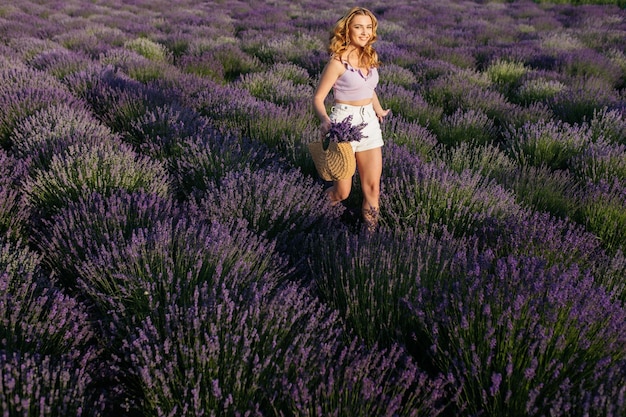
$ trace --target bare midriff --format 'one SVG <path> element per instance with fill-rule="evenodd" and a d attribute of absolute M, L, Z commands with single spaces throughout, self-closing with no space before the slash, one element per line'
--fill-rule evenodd
<path fill-rule="evenodd" d="M 351 106 L 364 106 L 368 105 L 372 103 L 372 99 L 371 98 L 369 99 L 360 100 L 352 101 L 345 101 L 335 100 L 335 103 L 342 104 L 350 105 Z"/>

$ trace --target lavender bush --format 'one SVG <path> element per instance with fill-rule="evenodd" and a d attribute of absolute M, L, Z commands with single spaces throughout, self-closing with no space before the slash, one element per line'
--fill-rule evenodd
<path fill-rule="evenodd" d="M 189 105 L 203 115 L 214 121 L 217 127 L 227 129 L 236 135 L 251 138 L 272 148 L 296 162 L 302 161 L 302 155 L 306 155 L 306 147 L 301 144 L 303 135 L 314 131 L 314 119 L 309 106 L 300 102 L 285 106 L 280 106 L 274 103 L 260 100 L 252 96 L 248 91 L 235 86 L 223 87 L 209 82 L 205 89 L 199 91 L 192 97 L 188 98 Z"/>
<path fill-rule="evenodd" d="M 5 150 L 0 150 L 0 234 L 11 239 L 27 239 L 28 213 L 24 199 L 20 187 L 21 178 L 28 175 L 24 164 L 8 155 Z"/>
<path fill-rule="evenodd" d="M 568 217 L 574 215 L 580 203 L 577 192 L 581 189 L 580 184 L 575 176 L 571 174 L 569 170 L 552 170 L 545 166 L 521 166 L 499 177 L 502 184 L 514 191 L 517 199 L 520 203 L 542 212 L 548 212 L 559 217 Z"/>
<path fill-rule="evenodd" d="M 304 64 L 313 60 L 312 55 L 320 51 L 324 50 L 324 45 L 319 37 L 313 37 L 306 33 L 278 33 L 275 24 L 268 27 L 268 31 L 252 31 L 243 34 L 242 50 L 258 58 L 263 62 L 273 64 L 291 62 L 297 64 Z"/>
<path fill-rule="evenodd" d="M 417 297 L 419 290 L 419 280 L 437 281 L 450 273 L 449 266 L 457 251 L 469 243 L 464 240 L 458 240 L 446 234 L 439 239 L 432 235 L 420 234 L 411 229 L 403 233 L 384 232 L 373 236 L 343 232 L 334 239 L 320 245 L 319 238 L 311 241 L 309 264 L 318 290 L 324 299 L 341 313 L 348 326 L 368 344 L 385 346 L 391 343 L 407 343 L 418 329 L 412 326 L 411 315 L 403 301 Z"/>
<path fill-rule="evenodd" d="M 409 90 L 414 89 L 418 84 L 418 80 L 415 74 L 408 69 L 399 65 L 395 64 L 393 60 L 384 60 L 390 64 L 385 65 L 384 71 L 381 72 L 380 77 L 381 83 L 387 83 L 399 86 Z"/>
<path fill-rule="evenodd" d="M 396 166 L 398 173 L 390 173 L 389 177 L 384 179 L 384 193 L 381 197 L 381 212 L 392 228 L 417 227 L 433 231 L 443 228 L 458 236 L 485 232 L 491 227 L 491 222 L 516 213 L 519 209 L 512 194 L 492 180 L 468 171 L 458 174 L 448 169 L 440 163 L 412 163 L 405 161 L 407 165 L 402 167 Z M 394 164 L 389 159 L 387 164 Z M 398 158 L 403 158 L 401 152 Z"/>
<path fill-rule="evenodd" d="M 204 48 L 197 52 L 186 55 L 177 62 L 177 66 L 189 72 L 213 78 L 218 82 L 228 82 L 236 80 L 240 75 L 263 70 L 262 64 L 258 58 L 247 54 L 240 49 L 239 45 L 233 45 L 229 43 L 215 45 L 205 51 Z"/>
<path fill-rule="evenodd" d="M 588 146 L 582 154 L 572 162 L 572 171 L 584 181 L 590 181 L 594 183 L 605 181 L 617 180 L 626 185 L 626 145 L 608 143 L 605 139 L 601 138 Z"/>
<path fill-rule="evenodd" d="M 10 136 L 15 127 L 25 118 L 48 106 L 56 104 L 66 104 L 76 108 L 85 106 L 79 99 L 75 97 L 55 79 L 49 75 L 25 67 L 23 68 L 9 68 L 0 70 L 0 115 L 0 146 L 7 148 L 11 147 Z"/>
<path fill-rule="evenodd" d="M 135 52 L 152 61 L 169 63 L 167 62 L 171 62 L 171 52 L 163 45 L 146 38 L 139 37 L 141 38 L 130 39 L 124 43 L 124 48 Z"/>
<path fill-rule="evenodd" d="M 147 110 L 145 114 L 131 121 L 126 141 L 133 144 L 137 150 L 154 158 L 163 160 L 172 157 L 177 157 L 183 142 L 192 137 L 201 136 L 212 136 L 216 135 L 209 120 L 188 108 L 176 103 L 171 103 Z"/>
<path fill-rule="evenodd" d="M 35 415 L 101 416 L 105 407 L 105 399 L 91 392 L 91 385 L 94 379 L 90 372 L 93 372 L 98 356 L 94 350 L 88 350 L 84 352 L 73 351 L 63 355 L 44 355 L 28 352 L 7 352 L 0 349 L 0 377 L 3 382 L 3 389 L 0 393 L 0 401 L 3 411 L 9 415 L 18 415 L 22 416 Z"/>
<path fill-rule="evenodd" d="M 96 335 L 87 309 L 75 299 L 63 293 L 47 280 L 40 265 L 40 257 L 20 243 L 11 244 L 0 238 L 0 286 L 3 290 L 0 299 L 0 376 L 4 386 L 0 393 L 0 400 L 3 412 L 12 415 L 52 414 L 57 415 L 98 415 L 104 404 L 104 398 L 98 395 L 92 384 L 98 371 L 97 363 L 99 352 L 93 345 Z"/>
<path fill-rule="evenodd" d="M 76 201 L 83 195 L 93 192 L 108 194 L 119 189 L 130 191 L 149 191 L 165 198 L 170 192 L 170 183 L 168 174 L 163 165 L 147 157 L 136 154 L 128 145 L 111 142 L 102 142 L 96 145 L 74 145 L 69 147 L 65 153 L 53 155 L 49 169 L 38 173 L 25 181 L 24 191 L 30 205 L 36 211 L 53 213 L 64 207 L 71 201 Z"/>
<path fill-rule="evenodd" d="M 593 118 L 589 122 L 594 138 L 602 137 L 609 142 L 621 144 L 626 144 L 626 118 L 624 112 L 616 109 L 611 110 L 605 107 L 594 112 Z"/>
<path fill-rule="evenodd" d="M 527 72 L 528 70 L 523 63 L 498 59 L 494 62 L 490 63 L 486 70 L 487 74 L 490 79 L 505 96 L 511 97 L 521 80 Z"/>
<path fill-rule="evenodd" d="M 175 77 L 176 70 L 166 62 L 169 59 L 155 57 L 145 56 L 141 53 L 133 50 L 123 49 L 108 50 L 105 54 L 101 55 L 100 62 L 106 65 L 112 65 L 119 69 L 121 69 L 132 79 L 140 82 L 145 83 L 166 78 Z M 143 53 L 150 53 L 146 51 Z"/>
<path fill-rule="evenodd" d="M 91 325 L 87 309 L 76 300 L 62 292 L 47 282 L 40 265 L 41 260 L 39 255 L 30 251 L 20 243 L 13 244 L 3 241 L 0 250 L 0 270 L 3 292 L 0 304 L 0 315 L 2 322 L 0 329 L 3 350 L 11 352 L 29 352 L 47 355 L 63 354 L 88 346 L 95 336 L 94 330 Z"/>
<path fill-rule="evenodd" d="M 583 79 L 574 78 L 569 87 L 561 91 L 555 95 L 550 104 L 556 115 L 566 122 L 573 123 L 579 123 L 592 118 L 595 111 L 605 107 L 615 107 L 619 100 L 619 96 L 608 84 L 605 80 L 595 77 L 590 77 Z"/>
<path fill-rule="evenodd" d="M 254 301 L 255 294 L 261 299 L 285 277 L 287 264 L 274 253 L 273 244 L 257 237 L 237 221 L 225 226 L 182 219 L 178 221 L 163 221 L 146 228 L 138 228 L 126 242 L 103 248 L 86 262 L 76 266 L 79 272 L 78 287 L 88 298 L 104 321 L 103 331 L 108 341 L 107 348 L 111 355 L 110 368 L 113 374 L 108 377 L 116 383 L 116 391 L 122 394 L 129 406 L 136 406 L 143 394 L 135 391 L 135 379 L 146 376 L 146 372 L 138 372 L 138 356 L 149 353 L 129 351 L 126 344 L 140 329 L 144 320 L 149 320 L 159 332 L 168 331 L 171 311 L 186 311 L 198 313 L 197 297 L 204 291 L 222 293 L 237 300 L 241 297 L 241 312 Z M 207 307 L 212 309 L 220 306 L 222 298 L 202 298 Z M 148 386 L 148 395 L 158 395 L 150 390 Z M 244 346 L 249 340 L 239 339 Z M 201 352 L 192 350 L 192 357 Z M 234 407 L 245 407 L 243 403 Z M 167 346 L 160 344 L 157 349 Z"/>
<path fill-rule="evenodd" d="M 347 415 L 416 415 L 420 412 L 435 416 L 439 410 L 443 383 L 430 384 L 410 362 L 403 364 L 407 358 L 400 348 L 368 351 L 355 344 L 344 346 L 341 328 L 335 315 L 297 286 L 291 285 L 280 289 L 273 295 L 260 286 L 249 288 L 247 296 L 219 285 L 201 286 L 194 293 L 194 308 L 184 309 L 170 307 L 165 311 L 166 326 L 155 326 L 148 318 L 128 347 L 146 394 L 145 412 L 156 415 L 181 415 L 198 416 L 208 412 L 224 415 L 281 415 L 285 413 L 310 416 Z M 350 370 L 344 377 L 343 369 Z M 155 367 L 155 361 L 164 365 Z"/>
<path fill-rule="evenodd" d="M 550 102 L 555 96 L 566 88 L 566 85 L 555 79 L 548 79 L 541 77 L 536 78 L 528 78 L 524 80 L 517 90 L 517 100 L 525 104 L 537 101 L 544 102 Z"/>
<path fill-rule="evenodd" d="M 126 38 L 127 33 L 119 33 L 109 27 L 110 33 L 102 33 L 102 31 L 85 28 L 73 28 L 55 37 L 55 41 L 67 49 L 87 56 L 94 60 L 98 58 L 102 54 L 108 51 L 113 45 L 120 46 L 119 42 Z"/>
<path fill-rule="evenodd" d="M 225 79 L 226 75 L 223 64 L 220 61 L 216 56 L 217 55 L 208 51 L 202 52 L 192 54 L 192 53 L 182 55 L 176 62 L 176 66 L 185 73 L 192 74 L 210 79 L 215 82 L 219 82 Z"/>
<path fill-rule="evenodd" d="M 13 239 L 26 239 L 27 235 L 28 216 L 26 206 L 20 192 L 5 185 L 0 185 L 0 234 Z"/>
<path fill-rule="evenodd" d="M 304 177 L 300 171 L 282 169 L 277 165 L 257 170 L 253 170 L 247 167 L 240 171 L 227 173 L 220 181 L 209 187 L 200 204 L 200 211 L 205 213 L 206 218 L 223 222 L 236 218 L 246 220 L 252 230 L 269 238 L 276 242 L 280 250 L 294 250 L 304 234 L 316 226 L 337 218 L 340 212 L 338 207 L 332 208 L 323 194 L 323 189 L 310 177 Z"/>
<path fill-rule="evenodd" d="M 624 309 L 593 284 L 593 278 L 576 269 L 544 268 L 537 259 L 511 257 L 481 266 L 481 257 L 468 263 L 470 269 L 463 280 L 437 281 L 416 303 L 415 314 L 423 319 L 433 339 L 432 354 L 440 359 L 461 380 L 465 381 L 463 396 L 475 411 L 468 410 L 471 415 L 483 410 L 491 414 L 506 415 L 510 414 L 541 415 L 547 410 L 554 415 L 580 415 L 590 412 L 593 401 L 603 405 L 599 415 L 607 411 L 615 416 L 623 411 L 623 376 L 615 378 L 620 372 L 620 358 L 624 353 L 621 344 Z M 601 381 L 606 381 L 605 392 L 593 390 Z M 554 395 L 562 400 L 553 402 Z"/>
<path fill-rule="evenodd" d="M 174 175 L 175 189 L 179 194 L 195 199 L 201 199 L 205 194 L 207 190 L 229 173 L 243 170 L 248 167 L 254 170 L 276 163 L 279 158 L 266 147 L 245 139 L 239 139 L 230 135 L 222 135 L 216 132 L 209 133 L 203 135 L 189 138 L 180 143 L 178 151 L 172 154 L 169 164 Z"/>
<path fill-rule="evenodd" d="M 445 114 L 450 114 L 457 110 L 464 102 L 467 98 L 470 91 L 485 91 L 491 85 L 491 81 L 486 74 L 471 70 L 464 70 L 453 67 L 453 69 L 430 81 L 424 94 L 427 101 L 436 105 L 442 108 Z"/>
<path fill-rule="evenodd" d="M 247 90 L 254 96 L 260 99 L 280 105 L 284 105 L 305 100 L 306 97 L 310 97 L 313 93 L 313 89 L 309 84 L 309 77 L 305 70 L 294 65 L 280 64 L 276 64 L 265 72 L 257 72 L 243 75 L 240 80 L 241 87 Z"/>
<path fill-rule="evenodd" d="M 47 72 L 60 80 L 69 74 L 74 73 L 87 68 L 89 62 L 88 58 L 79 53 L 72 52 L 61 48 L 43 51 L 35 56 L 29 61 L 27 61 L 30 66 L 38 70 Z"/>
<path fill-rule="evenodd" d="M 619 250 L 615 251 L 608 250 L 597 235 L 587 230 L 585 226 L 579 224 L 568 218 L 558 218 L 550 214 L 533 212 L 526 210 L 526 214 L 509 220 L 504 224 L 509 233 L 493 246 L 494 252 L 500 254 L 512 254 L 518 256 L 527 256 L 541 258 L 548 266 L 576 267 L 592 274 L 596 283 L 618 299 L 624 300 L 624 283 L 623 276 L 626 269 L 623 251 Z"/>
<path fill-rule="evenodd" d="M 97 120 L 88 110 L 71 107 L 64 103 L 44 108 L 23 120 L 14 130 L 10 136 L 10 140 L 13 144 L 13 154 L 17 157 L 27 161 L 32 175 L 38 170 L 45 170 L 49 168 L 52 158 L 56 154 L 61 154 L 66 151 L 69 146 L 82 144 L 95 145 L 105 141 L 113 141 L 117 139 L 110 129 Z"/>
<path fill-rule="evenodd" d="M 246 90 L 230 85 L 224 86 L 218 83 L 202 79 L 197 88 L 193 91 L 189 91 L 183 99 L 184 104 L 185 104 L 208 118 L 217 122 L 222 126 L 230 130 L 243 129 L 249 115 L 257 115 L 261 110 L 263 103 L 254 97 Z"/>
<path fill-rule="evenodd" d="M 385 140 L 405 147 L 415 154 L 425 157 L 435 149 L 438 143 L 437 136 L 429 129 L 416 122 L 409 122 L 401 116 L 395 115 L 389 115 L 381 127 Z"/>
<path fill-rule="evenodd" d="M 440 127 L 438 131 L 438 138 L 440 142 L 446 145 L 454 145 L 465 142 L 470 142 L 476 145 L 481 145 L 489 143 L 493 141 L 497 138 L 497 131 L 493 121 L 486 114 L 481 111 L 470 110 L 464 111 L 460 109 L 453 114 L 443 116 Z"/>
<path fill-rule="evenodd" d="M 488 144 L 480 146 L 475 146 L 468 142 L 463 142 L 453 147 L 440 147 L 435 150 L 436 159 L 443 160 L 447 167 L 459 174 L 466 170 L 470 170 L 486 177 L 501 179 L 507 178 L 514 170 L 516 166 L 515 162 L 505 154 L 505 152 L 498 147 L 492 144 Z"/>
<path fill-rule="evenodd" d="M 148 191 L 137 190 L 133 191 L 118 189 L 106 194 L 95 192 L 80 197 L 75 201 L 71 201 L 48 219 L 44 219 L 42 229 L 38 231 L 33 239 L 43 257 L 43 262 L 68 286 L 75 287 L 80 265 L 91 260 L 106 248 L 125 247 L 137 230 L 150 229 L 161 223 L 179 216 L 178 209 L 172 200 Z"/>
<path fill-rule="evenodd" d="M 618 86 L 621 81 L 620 79 L 623 75 L 620 68 L 606 54 L 585 48 L 571 50 L 563 56 L 560 72 L 566 75 L 578 77 L 582 79 L 597 78 L 606 82 L 611 86 Z M 603 24 L 612 24 L 609 22 L 603 22 Z"/>
<path fill-rule="evenodd" d="M 10 67 L 9 62 L 15 66 L 21 66 L 29 61 L 41 53 L 57 49 L 61 46 L 50 39 L 44 39 L 17 32 L 12 35 L 20 35 L 18 36 L 10 36 L 6 38 L 8 40 L 5 53 L 3 54 L 5 58 L 11 57 L 13 59 L 7 59 L 7 63 L 6 68 Z"/>
<path fill-rule="evenodd" d="M 433 378 L 426 373 L 416 368 L 402 347 L 396 345 L 388 349 L 365 351 L 358 345 L 357 338 L 350 345 L 339 351 L 331 353 L 331 360 L 322 356 L 321 361 L 308 386 L 296 380 L 289 400 L 293 405 L 287 408 L 295 414 L 309 416 L 343 416 L 354 415 L 409 416 L 428 415 L 435 416 L 444 414 L 450 402 L 450 380 L 440 376 Z M 296 368 L 303 368 L 296 360 Z M 294 360 L 295 355 L 288 358 Z"/>
<path fill-rule="evenodd" d="M 165 306 L 172 304 L 185 308 L 192 307 L 195 292 L 199 286 L 224 286 L 235 294 L 251 289 L 258 283 L 262 283 L 263 287 L 272 288 L 285 277 L 290 268 L 275 251 L 275 244 L 259 237 L 247 229 L 245 223 L 239 220 L 234 220 L 227 224 L 211 223 L 180 218 L 180 220 L 164 220 L 147 227 L 134 229 L 127 240 L 118 239 L 119 243 L 104 247 L 84 261 L 76 264 L 79 288 L 89 296 L 111 324 L 119 333 L 118 338 L 130 334 L 138 323 L 149 316 L 159 327 L 165 323 L 155 321 L 164 319 Z"/>
<path fill-rule="evenodd" d="M 132 79 L 121 71 L 109 65 L 110 66 L 93 66 L 84 71 L 68 76 L 64 81 L 73 93 L 87 101 L 93 110 L 94 114 L 107 126 L 113 131 L 129 141 L 140 140 L 133 137 L 133 124 L 138 119 L 145 116 L 148 111 L 171 102 L 174 97 L 168 96 L 169 90 L 164 91 L 157 86 L 146 85 Z"/>
<path fill-rule="evenodd" d="M 430 104 L 422 95 L 419 91 L 410 90 L 395 84 L 388 83 L 381 84 L 377 93 L 391 111 L 396 114 L 400 115 L 409 121 L 415 121 L 425 126 L 436 125 L 442 114 L 442 109 L 436 105 Z"/>
<path fill-rule="evenodd" d="M 571 159 L 581 154 L 585 146 L 589 145 L 591 134 L 587 126 L 572 125 L 568 123 L 549 121 L 543 121 L 536 123 L 527 123 L 523 126 L 507 132 L 505 137 L 511 154 L 521 165 L 546 166 L 552 169 L 566 169 L 570 167 Z"/>
<path fill-rule="evenodd" d="M 623 208 L 626 197 L 626 188 L 617 180 L 611 181 L 601 181 L 596 185 L 591 185 L 587 187 L 587 194 L 581 197 L 582 202 L 577 217 L 579 221 L 591 229 L 601 240 L 608 250 L 613 251 L 619 250 L 624 251 L 626 242 L 622 232 L 625 226 L 626 218 Z"/>
<path fill-rule="evenodd" d="M 607 254 L 597 236 L 590 232 L 583 226 L 568 218 L 560 218 L 546 212 L 539 212 L 525 207 L 518 215 L 510 217 L 504 220 L 501 226 L 507 233 L 498 235 L 496 241 L 491 244 L 490 249 L 495 253 L 502 256 L 510 255 L 539 258 L 549 266 L 561 266 L 568 267 L 575 266 L 585 271 L 592 271 L 601 283 L 611 261 L 611 255 Z"/>

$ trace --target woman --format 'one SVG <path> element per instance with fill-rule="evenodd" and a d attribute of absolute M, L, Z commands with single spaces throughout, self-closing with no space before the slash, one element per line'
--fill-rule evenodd
<path fill-rule="evenodd" d="M 324 135 L 328 132 L 332 121 L 340 121 L 352 114 L 352 125 L 366 124 L 362 131 L 364 138 L 357 142 L 351 142 L 354 151 L 363 194 L 362 211 L 363 219 L 368 230 L 374 230 L 378 222 L 380 185 L 382 169 L 382 150 L 383 142 L 380 123 L 390 111 L 382 108 L 375 91 L 379 78 L 377 70 L 379 64 L 377 52 L 371 46 L 376 40 L 377 19 L 370 10 L 355 6 L 345 15 L 337 21 L 330 39 L 329 50 L 332 56 L 322 72 L 319 84 L 315 92 L 313 102 L 314 109 L 321 122 L 320 131 Z M 350 194 L 352 183 L 352 177 L 334 182 L 326 192 L 332 204 L 336 204 L 346 199 Z M 334 97 L 334 105 L 329 116 L 326 111 L 325 100 L 332 88 Z"/>

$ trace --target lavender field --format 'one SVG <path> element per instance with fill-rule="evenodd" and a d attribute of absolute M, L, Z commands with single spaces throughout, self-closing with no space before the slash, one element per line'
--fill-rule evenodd
<path fill-rule="evenodd" d="M 573 5 L 525 1 L 364 1 L 379 19 L 380 101 L 393 111 L 383 124 L 384 139 L 380 229 L 366 234 L 359 221 L 360 193 L 357 172 L 351 197 L 338 207 L 329 207 L 306 146 L 319 132 L 310 102 L 325 61 L 329 29 L 351 5 L 328 1 L 75 0 L 0 2 L 0 392 L 0 416 L 365 416 L 626 416 L 626 9 L 613 5 Z"/>

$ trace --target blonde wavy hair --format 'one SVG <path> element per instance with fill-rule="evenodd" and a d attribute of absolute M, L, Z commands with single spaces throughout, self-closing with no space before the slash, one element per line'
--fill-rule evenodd
<path fill-rule="evenodd" d="M 337 21 L 330 36 L 330 43 L 328 49 L 332 56 L 339 57 L 346 51 L 349 46 L 349 38 L 350 40 L 349 28 L 352 21 L 356 15 L 362 15 L 369 16 L 372 21 L 372 35 L 359 57 L 360 64 L 369 68 L 381 66 L 377 53 L 371 45 L 377 40 L 376 30 L 378 25 L 378 21 L 372 12 L 367 9 L 360 7 L 354 7 Z"/>

